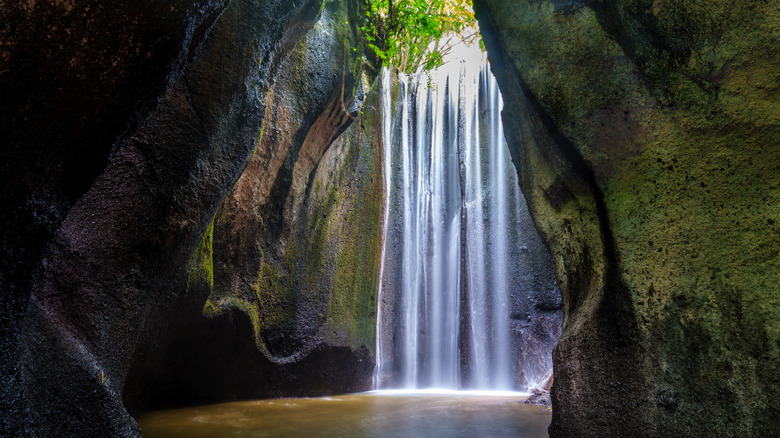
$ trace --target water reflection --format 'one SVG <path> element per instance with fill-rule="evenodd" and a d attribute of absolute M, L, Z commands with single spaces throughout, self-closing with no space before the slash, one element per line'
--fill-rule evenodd
<path fill-rule="evenodd" d="M 315 398 L 259 400 L 177 409 L 147 413 L 137 418 L 145 438 L 243 437 L 380 437 L 385 438 L 406 437 L 508 437 L 531 438 L 546 437 L 551 414 L 542 407 L 522 404 L 525 396 L 514 394 L 500 396 L 477 393 L 452 393 L 436 394 L 426 393 L 373 392 L 360 394 Z"/>

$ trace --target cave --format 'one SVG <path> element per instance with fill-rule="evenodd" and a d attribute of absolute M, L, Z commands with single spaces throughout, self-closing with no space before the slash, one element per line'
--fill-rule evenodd
<path fill-rule="evenodd" d="M 239 423 L 258 433 L 308 425 L 285 436 L 435 436 L 516 435 L 564 437 L 775 436 L 780 428 L 780 132 L 780 8 L 772 2 L 574 1 L 544 0 L 340 0 L 32 1 L 0 3 L 0 164 L 3 204 L 0 233 L 0 436 L 175 436 L 164 415 L 211 416 L 190 430 L 221 437 Z M 445 36 L 433 23 L 450 32 L 470 32 L 469 55 L 438 58 Z M 437 38 L 392 42 L 407 28 L 424 29 Z M 452 23 L 458 14 L 470 17 L 473 27 Z M 291 416 L 282 406 L 309 405 Z"/>

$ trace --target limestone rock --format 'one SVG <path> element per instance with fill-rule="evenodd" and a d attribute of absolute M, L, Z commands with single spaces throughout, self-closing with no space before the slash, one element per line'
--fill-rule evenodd
<path fill-rule="evenodd" d="M 780 427 L 780 317 L 780 227 L 780 58 L 777 53 L 780 7 L 774 2 L 680 2 L 639 0 L 585 1 L 476 0 L 475 7 L 491 62 L 506 103 L 503 116 L 513 157 L 532 215 L 552 254 L 564 303 L 563 333 L 554 353 L 553 420 L 550 430 L 552 436 L 772 436 Z"/>
<path fill-rule="evenodd" d="M 368 390 L 373 366 L 373 338 L 381 201 L 381 139 L 371 115 L 379 105 L 370 97 L 361 116 L 357 112 L 377 71 L 352 47 L 360 47 L 354 24 L 363 13 L 362 2 L 327 2 L 317 23 L 282 62 L 277 79 L 267 94 L 262 136 L 236 185 L 221 199 L 221 204 L 202 236 L 200 247 L 180 267 L 189 277 L 178 284 L 176 294 L 189 300 L 171 298 L 161 314 L 180 313 L 184 303 L 189 317 L 165 322 L 146 334 L 148 341 L 140 348 L 128 379 L 126 399 L 137 410 L 187 403 L 200 403 L 273 396 L 297 396 Z"/>
<path fill-rule="evenodd" d="M 0 171 L 2 208 L 0 212 L 0 257 L 3 261 L 0 267 L 0 435 L 17 436 L 24 424 L 19 343 L 20 328 L 30 296 L 34 273 L 40 270 L 44 250 L 59 229 L 73 205 L 105 168 L 114 143 L 136 127 L 196 55 L 204 38 L 226 6 L 227 1 L 111 2 L 81 0 L 56 2 L 36 1 L 3 2 L 0 8 L 0 123 Z"/>
<path fill-rule="evenodd" d="M 3 303 L 11 302 L 16 320 L 4 323 L 3 342 L 21 346 L 3 364 L 3 402 L 13 406 L 3 412 L 3 428 L 12 435 L 59 436 L 138 436 L 139 430 L 122 403 L 125 381 L 136 351 L 171 322 L 198 315 L 208 292 L 179 293 L 188 279 L 183 268 L 197 249 L 220 201 L 239 176 L 258 139 L 264 112 L 263 100 L 281 58 L 317 19 L 321 1 L 241 1 L 223 2 L 134 2 L 130 7 L 93 2 L 28 2 L 0 7 L 13 26 L 3 28 L 3 86 L 20 87 L 8 95 L 12 105 L 3 105 L 3 137 L 14 140 L 3 152 L 14 159 L 3 162 L 4 196 L 10 200 L 3 235 L 4 257 L 21 261 L 2 272 Z M 35 56 L 39 46 L 48 50 L 45 57 Z"/>
<path fill-rule="evenodd" d="M 541 405 L 546 407 L 550 407 L 552 403 L 549 391 L 544 390 L 537 388 L 533 388 L 531 391 L 531 395 L 523 403 L 530 404 Z"/>

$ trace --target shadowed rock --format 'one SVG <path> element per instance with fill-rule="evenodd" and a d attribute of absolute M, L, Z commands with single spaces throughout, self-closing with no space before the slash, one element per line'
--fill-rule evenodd
<path fill-rule="evenodd" d="M 640 1 L 573 2 L 478 0 L 474 3 L 491 62 L 506 102 L 503 116 L 514 161 L 533 217 L 554 259 L 564 306 L 563 332 L 554 353 L 553 420 L 550 430 L 552 436 L 738 436 L 744 433 L 770 437 L 780 425 L 780 413 L 773 400 L 778 399 L 780 353 L 778 231 L 780 171 L 780 103 L 776 28 L 780 19 L 777 5 L 764 2 L 662 2 Z"/>
<path fill-rule="evenodd" d="M 21 372 L 12 376 L 13 405 L 26 411 L 27 417 L 4 419 L 4 426 L 17 435 L 25 422 L 29 433 L 39 436 L 131 436 L 141 434 L 121 403 L 123 388 L 135 349 L 147 339 L 141 333 L 162 327 L 161 320 L 187 318 L 189 308 L 200 309 L 207 295 L 179 293 L 187 279 L 184 270 L 223 196 L 240 175 L 259 135 L 264 112 L 263 100 L 281 58 L 314 22 L 320 10 L 318 1 L 258 2 L 247 0 L 232 2 L 203 43 L 201 53 L 185 67 L 185 62 L 225 5 L 218 3 L 153 5 L 136 4 L 125 12 L 109 6 L 59 2 L 54 6 L 27 2 L 57 24 L 33 37 L 32 46 L 56 31 L 63 40 L 50 60 L 41 61 L 43 73 L 57 68 L 62 57 L 83 52 L 73 69 L 62 69 L 63 91 L 40 96 L 41 106 L 50 107 L 61 100 L 67 104 L 56 113 L 33 113 L 47 117 L 54 130 L 50 140 L 58 147 L 40 154 L 51 167 L 25 168 L 31 149 L 20 156 L 22 176 L 31 180 L 9 188 L 6 194 L 32 200 L 55 199 L 47 221 L 25 206 L 13 211 L 15 227 L 22 224 L 27 210 L 37 226 L 47 225 L 50 234 L 10 235 L 23 247 L 47 246 L 40 262 L 30 257 L 26 270 L 38 272 L 21 280 L 34 283 L 20 336 L 20 358 L 10 358 L 10 368 L 20 364 Z M 46 133 L 26 114 L 28 104 L 20 103 L 7 130 L 36 146 L 36 137 Z M 26 31 L 9 32 L 11 54 Z M 42 80 L 37 65 L 22 65 L 32 80 Z M 64 182 L 71 172 L 84 180 L 74 187 Z M 110 40 L 92 46 L 90 31 Z M 13 20 L 30 11 L 3 9 Z M 152 111 L 141 114 L 166 88 L 170 86 Z M 24 73 L 20 71 L 11 76 L 13 86 Z M 36 90 L 32 90 L 29 107 L 36 104 Z M 48 177 L 53 179 L 37 186 L 31 182 Z M 147 66 L 148 55 L 161 57 Z M 28 54 L 31 48 L 19 47 L 20 53 Z M 122 129 L 126 133 L 111 147 Z M 87 32 L 74 42 L 69 37 Z M 103 103 L 101 93 L 109 95 Z"/>
<path fill-rule="evenodd" d="M 163 302 L 158 323 L 148 326 L 126 384 L 125 400 L 132 411 L 175 405 L 275 396 L 305 396 L 370 389 L 377 269 L 380 238 L 381 182 L 381 137 L 373 120 L 375 100 L 367 96 L 373 69 L 353 47 L 359 47 L 359 32 L 351 26 L 364 13 L 360 1 L 328 2 L 314 28 L 294 47 L 279 68 L 278 78 L 267 94 L 262 136 L 236 185 L 226 194 L 203 235 L 199 247 L 180 267 L 176 292 Z M 357 112 L 366 98 L 361 117 Z"/>

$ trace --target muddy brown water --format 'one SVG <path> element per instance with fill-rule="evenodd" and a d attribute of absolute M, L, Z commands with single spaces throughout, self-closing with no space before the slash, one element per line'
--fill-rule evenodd
<path fill-rule="evenodd" d="M 525 395 L 516 394 L 500 396 L 476 393 L 433 393 L 370 392 L 357 394 L 316 398 L 278 399 L 236 402 L 152 412 L 141 415 L 137 419 L 146 438 L 266 437 L 335 437 L 352 438 L 375 437 L 379 438 L 440 437 L 457 438 L 492 437 L 545 438 L 552 415 L 544 407 L 524 404 Z"/>

